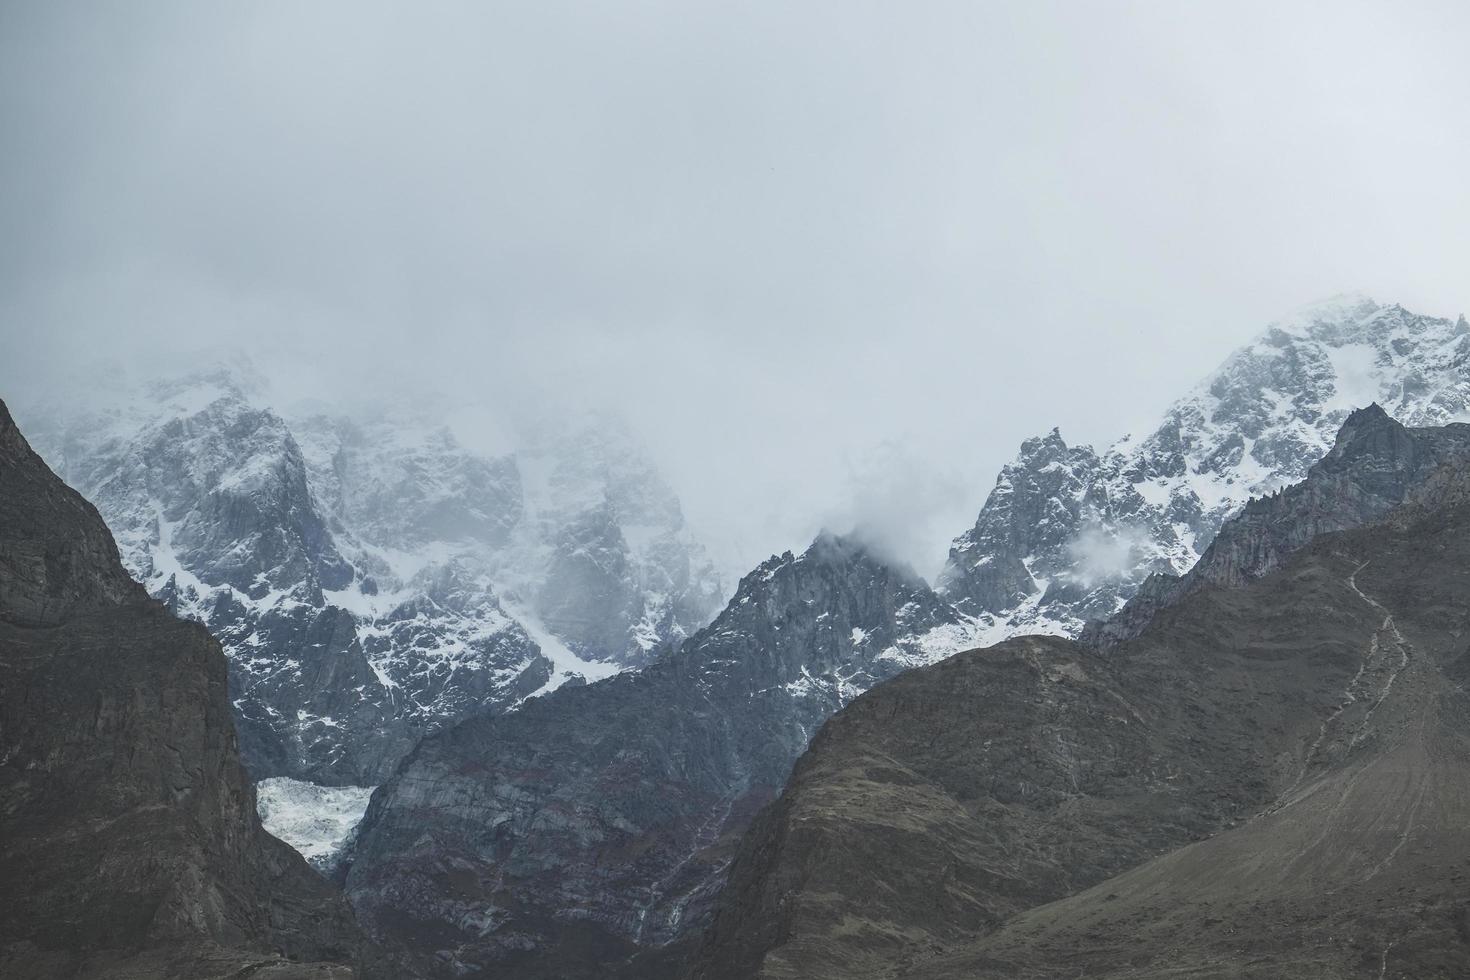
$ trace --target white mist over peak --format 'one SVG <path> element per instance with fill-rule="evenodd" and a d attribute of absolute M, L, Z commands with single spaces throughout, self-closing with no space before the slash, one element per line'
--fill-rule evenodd
<path fill-rule="evenodd" d="M 1441 425 L 1464 417 L 1470 406 L 1470 327 L 1464 320 L 1422 315 L 1357 294 L 1310 305 L 1274 322 L 1176 401 L 1148 435 L 1124 437 L 1103 452 L 1066 444 L 1057 432 L 1025 442 L 1017 459 L 1005 467 L 973 527 L 955 540 L 940 581 L 942 590 L 965 611 L 993 624 L 997 632 L 1024 630 L 1076 633 L 1087 620 L 1109 617 L 1155 572 L 1179 574 L 1188 570 L 1213 540 L 1222 523 L 1248 501 L 1298 481 L 1330 448 L 1351 411 L 1376 403 L 1405 425 Z"/>
<path fill-rule="evenodd" d="M 1380 304 L 1365 291 L 1348 291 L 1297 306 L 1283 316 L 1270 322 L 1269 327 L 1301 336 L 1309 336 L 1314 328 L 1339 329 L 1342 324 L 1359 322 L 1380 310 Z"/>
<path fill-rule="evenodd" d="M 1065 545 L 1072 563 L 1071 576 L 1081 588 L 1089 590 L 1100 584 L 1123 579 L 1135 570 L 1149 543 L 1148 531 L 1145 527 L 1122 524 L 1110 527 L 1098 520 L 1089 520 Z"/>
<path fill-rule="evenodd" d="M 864 542 L 876 554 L 892 564 L 910 566 L 929 581 L 939 570 L 938 561 L 956 523 L 974 509 L 975 481 L 966 478 L 958 467 L 928 460 L 906 440 L 885 440 L 868 452 L 851 454 L 845 461 L 846 478 L 835 499 L 821 513 L 821 526 L 834 528 Z"/>

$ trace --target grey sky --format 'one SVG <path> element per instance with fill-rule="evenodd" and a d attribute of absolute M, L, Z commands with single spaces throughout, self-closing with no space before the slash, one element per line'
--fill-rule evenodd
<path fill-rule="evenodd" d="M 656 449 L 696 524 L 748 556 L 802 544 L 819 523 L 877 520 L 926 574 L 981 504 L 996 471 L 1025 436 L 1059 425 L 1069 439 L 1103 443 L 1152 419 L 1174 396 L 1282 310 L 1348 288 L 1444 315 L 1466 307 L 1463 273 L 1470 255 L 1469 7 L 1461 3 L 588 3 L 0 3 L 0 392 L 20 391 L 85 352 L 150 363 L 166 349 L 225 343 L 244 348 L 292 389 L 354 395 L 427 386 L 506 404 L 572 399 L 617 404 Z"/>

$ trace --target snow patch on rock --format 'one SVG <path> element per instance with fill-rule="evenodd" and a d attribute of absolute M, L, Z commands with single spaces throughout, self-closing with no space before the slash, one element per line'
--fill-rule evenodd
<path fill-rule="evenodd" d="M 374 787 L 343 786 L 330 787 L 285 777 L 273 777 L 256 783 L 257 811 L 265 830 L 294 848 L 319 870 L 330 871 L 355 828 L 364 816 Z"/>

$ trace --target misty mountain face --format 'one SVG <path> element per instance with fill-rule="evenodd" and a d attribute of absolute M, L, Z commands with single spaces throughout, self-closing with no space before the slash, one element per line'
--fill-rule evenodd
<path fill-rule="evenodd" d="M 520 977 L 650 975 L 706 923 L 731 847 L 757 808 L 778 793 L 796 757 L 827 716 L 869 687 L 916 664 L 935 662 L 969 645 L 967 625 L 912 572 L 887 566 L 854 540 L 823 533 L 804 554 L 775 556 L 746 576 L 726 610 L 672 657 L 594 685 L 564 687 L 509 714 L 470 720 L 426 738 L 374 798 L 349 855 L 348 893 L 366 927 L 429 973 L 448 975 L 495 969 Z"/>
<path fill-rule="evenodd" d="M 246 763 L 255 777 L 287 776 L 334 784 L 376 784 L 426 732 L 474 713 L 505 710 L 577 676 L 595 679 L 644 662 L 680 641 L 712 616 L 721 592 L 713 570 L 684 525 L 677 501 L 625 435 L 609 427 L 581 429 L 524 456 L 484 457 L 462 448 L 447 430 L 380 418 L 363 422 L 315 414 L 290 420 L 260 405 L 248 378 L 219 369 L 154 385 L 144 396 L 100 414 L 52 417 L 39 428 L 42 451 L 97 506 L 115 532 L 128 569 L 176 613 L 206 623 L 230 655 L 232 693 Z"/>
<path fill-rule="evenodd" d="M 740 845 L 693 974 L 700 978 L 992 978 L 1238 976 L 1258 966 L 1264 975 L 1314 978 L 1466 975 L 1464 864 L 1470 854 L 1470 703 L 1465 694 L 1470 601 L 1470 479 L 1464 426 L 1407 429 L 1372 408 L 1352 415 L 1329 455 L 1304 483 L 1250 508 L 1219 531 L 1214 573 L 1106 652 L 1062 637 L 1017 637 L 883 683 L 833 716 L 801 759 L 779 800 L 760 814 Z"/>
<path fill-rule="evenodd" d="M 1142 438 L 1126 437 L 1101 454 L 1085 446 L 1069 448 L 1057 431 L 1025 442 L 1017 459 L 1003 469 L 973 528 L 956 539 L 936 588 L 966 613 L 982 620 L 995 640 L 1021 631 L 1076 635 L 1087 621 L 1110 618 L 1154 573 L 1185 574 L 1212 543 L 1223 522 L 1253 497 L 1263 497 L 1300 480 L 1331 448 L 1350 411 L 1376 402 L 1406 426 L 1438 426 L 1470 416 L 1470 323 L 1421 316 L 1355 296 L 1313 307 L 1274 325 L 1173 406 L 1157 429 Z"/>
<path fill-rule="evenodd" d="M 717 574 L 685 524 L 679 501 L 627 430 L 614 422 L 593 420 L 571 427 L 543 425 L 533 428 L 528 446 L 513 455 L 488 458 L 460 447 L 448 430 L 383 417 L 369 423 L 314 415 L 296 423 L 310 470 L 312 486 L 359 544 L 353 558 L 371 573 L 402 578 L 402 557 L 445 553 L 487 575 L 517 611 L 583 660 L 639 667 L 710 620 L 723 597 Z"/>
<path fill-rule="evenodd" d="M 229 708 L 226 661 L 218 644 L 199 624 L 180 621 L 128 576 L 98 511 L 55 476 L 28 446 L 0 402 L 0 798 L 0 879 L 0 974 L 16 978 L 87 977 L 349 977 L 362 940 L 345 903 L 294 851 L 261 830 L 251 784 L 240 764 Z M 280 563 L 331 566 L 332 556 L 282 546 L 275 554 Z M 249 432 L 259 420 L 241 420 Z"/>

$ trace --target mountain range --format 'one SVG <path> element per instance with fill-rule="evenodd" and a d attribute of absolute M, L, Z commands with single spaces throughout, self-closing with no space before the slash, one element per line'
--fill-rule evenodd
<path fill-rule="evenodd" d="M 357 419 L 314 411 L 288 417 L 267 406 L 250 368 L 226 364 L 147 383 L 100 410 L 35 410 L 35 444 L 60 474 L 96 504 L 114 533 L 129 571 L 174 612 L 208 625 L 230 656 L 232 697 L 246 765 L 255 778 L 286 777 L 329 785 L 377 785 L 423 735 L 470 715 L 506 710 L 564 683 L 599 679 L 647 662 L 709 621 L 723 594 L 714 569 L 685 526 L 678 501 L 623 427 L 593 420 L 544 431 L 529 451 L 494 458 L 467 451 L 444 426 L 419 425 L 410 413 Z"/>
<path fill-rule="evenodd" d="M 1412 417 L 1442 419 L 1463 399 L 1470 334 L 1460 324 L 1355 300 L 1317 308 L 1265 333 L 1173 409 L 1162 432 L 1183 432 L 1182 419 L 1198 416 L 1192 434 L 1144 439 L 1127 468 L 1121 448 L 1109 452 L 1110 465 L 1137 478 L 1120 490 L 1085 475 L 1092 450 L 1066 448 L 1057 437 L 1027 443 L 1020 462 L 1003 473 L 977 524 L 994 533 L 961 535 L 952 554 L 975 556 L 971 542 L 1009 540 L 1013 555 L 1053 536 L 1052 560 L 1072 563 L 1009 608 L 987 609 L 960 593 L 961 577 L 946 573 L 935 592 L 903 575 L 911 591 L 883 602 L 924 612 L 906 628 L 929 643 L 905 650 L 889 621 L 853 617 L 845 610 L 874 607 L 848 599 L 870 589 L 877 560 L 856 541 L 819 538 L 802 561 L 825 556 L 824 579 L 837 589 L 759 591 L 807 570 L 783 555 L 747 577 L 728 609 L 660 670 L 546 698 L 534 711 L 471 724 L 429 739 L 377 795 L 359 831 L 355 865 L 346 886 L 367 923 L 391 944 L 435 936 L 433 957 L 465 970 L 499 964 L 526 976 L 597 975 L 610 962 L 624 963 L 629 976 L 653 975 L 704 931 L 723 881 L 730 847 L 751 821 L 753 804 L 779 787 L 818 722 L 886 678 L 1009 632 L 1081 633 L 1084 611 L 1114 615 L 1152 574 L 1161 583 L 1196 552 L 1177 552 L 1178 566 L 1159 557 L 1185 540 L 1204 553 L 1231 515 L 1229 494 L 1269 493 L 1278 535 L 1240 559 L 1238 545 L 1222 545 L 1206 563 L 1264 574 L 1304 540 L 1379 517 L 1434 466 L 1459 452 L 1462 430 L 1397 429 L 1380 407 L 1352 416 L 1349 400 L 1369 391 L 1397 393 L 1394 404 Z M 1328 348 L 1370 342 L 1387 351 L 1364 377 L 1334 380 Z M 1144 525 L 1151 505 L 1138 488 L 1152 480 L 1150 494 L 1172 479 L 1169 499 L 1199 518 L 1191 533 L 1176 508 Z M 860 643 L 833 658 L 825 645 L 832 627 L 838 640 L 880 635 L 893 652 L 879 655 L 877 672 Z M 1192 458 L 1205 432 L 1242 450 L 1226 467 Z M 1294 406 L 1303 418 L 1261 420 L 1257 399 Z M 823 692 L 817 701 L 770 695 L 793 686 Z M 796 657 L 773 665 L 767 655 L 778 639 Z M 1105 563 L 1089 553 L 1095 536 L 1115 549 Z M 593 738 L 567 745 L 552 733 L 574 729 Z M 1213 510 L 1196 506 L 1209 485 L 1218 491 Z M 1293 479 L 1307 479 L 1301 494 L 1278 494 Z M 1248 528 L 1261 524 L 1259 507 L 1240 518 Z M 1267 473 L 1266 459 L 1289 467 L 1281 476 Z M 422 901 L 425 895 L 455 896 L 443 905 Z M 475 908 L 496 910 L 489 920 L 470 914 Z M 1027 554 L 1019 568 L 1042 567 Z"/>
<path fill-rule="evenodd" d="M 1273 324 L 1168 410 L 1159 428 L 1098 453 L 1051 434 L 1027 441 L 954 547 L 934 588 L 854 535 L 823 532 L 803 553 L 774 556 L 743 577 L 728 603 L 672 492 L 626 432 L 599 422 L 539 434 L 513 455 L 466 451 L 446 428 L 397 409 L 367 416 L 272 409 L 242 372 L 211 370 L 160 381 L 102 413 L 33 409 L 37 447 L 107 518 L 129 572 L 173 612 L 205 624 L 223 642 L 242 757 L 274 818 L 313 829 L 296 842 L 342 882 L 361 925 L 405 971 L 431 976 L 503 971 L 519 977 L 905 975 L 906 971 L 1072 971 L 1092 962 L 1045 959 L 1081 944 L 1076 933 L 1033 948 L 1009 923 L 1072 928 L 1034 915 L 1097 884 L 1287 809 L 1318 778 L 1363 809 L 1338 752 L 1343 739 L 1373 775 L 1406 758 L 1431 783 L 1459 734 L 1443 702 L 1388 700 L 1413 647 L 1431 667 L 1404 690 L 1425 698 L 1458 675 L 1444 613 L 1393 591 L 1419 587 L 1407 557 L 1453 523 L 1470 417 L 1470 325 L 1346 296 Z M 1433 710 L 1440 729 L 1412 744 L 1375 724 Z M 1399 617 L 1423 625 L 1422 642 L 1394 633 Z M 1236 898 L 1189 893 L 1180 908 Z M 1366 742 L 1409 754 L 1369 758 Z M 360 826 L 350 815 L 377 783 Z"/>
<path fill-rule="evenodd" d="M 1259 513 L 1226 522 L 1211 574 L 1162 603 L 1140 629 L 1102 650 L 1060 637 L 1019 637 L 906 674 L 854 701 L 827 724 L 797 765 L 780 801 L 762 812 L 739 848 L 717 916 L 691 971 L 696 978 L 1207 977 L 1453 977 L 1470 970 L 1463 892 L 1470 845 L 1465 828 L 1470 750 L 1470 703 L 1465 694 L 1470 573 L 1470 425 L 1407 429 L 1375 407 L 1351 415 L 1328 458 Z M 1390 485 L 1400 489 L 1397 506 L 1355 512 L 1362 488 Z M 1338 528 L 1321 527 L 1319 505 L 1340 505 Z"/>

